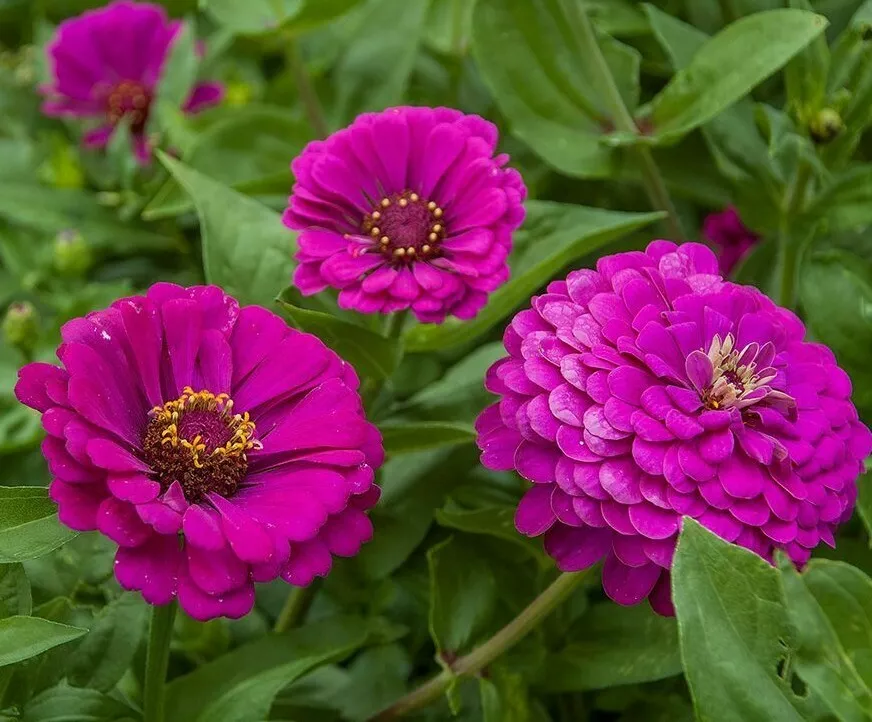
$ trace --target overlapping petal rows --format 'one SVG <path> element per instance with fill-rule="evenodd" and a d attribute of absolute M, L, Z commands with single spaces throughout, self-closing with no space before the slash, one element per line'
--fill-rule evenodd
<path fill-rule="evenodd" d="M 636 604 L 647 597 L 657 612 L 671 614 L 670 569 L 682 515 L 691 516 L 713 532 L 772 561 L 775 548 L 783 549 L 796 564 L 804 564 L 820 541 L 833 546 L 836 527 L 850 516 L 857 495 L 856 481 L 872 443 L 850 399 L 851 381 L 825 346 L 804 342 L 804 324 L 755 289 L 722 281 L 715 256 L 705 246 L 655 241 L 643 252 L 624 253 L 599 259 L 596 270 L 581 269 L 554 283 L 514 318 L 503 336 L 508 355 L 489 370 L 485 386 L 502 398 L 482 414 L 477 423 L 483 465 L 498 470 L 515 469 L 533 484 L 518 506 L 515 525 L 526 536 L 544 535 L 546 549 L 564 571 L 584 569 L 604 558 L 603 583 L 606 593 L 619 604 Z"/>
<path fill-rule="evenodd" d="M 118 124 L 123 118 L 129 123 L 135 152 L 139 162 L 148 163 L 150 155 L 146 126 L 160 76 L 173 42 L 181 28 L 181 21 L 170 21 L 161 5 L 117 0 L 101 8 L 91 10 L 61 23 L 47 49 L 52 81 L 40 90 L 46 98 L 43 109 L 47 115 L 97 118 L 101 123 L 84 135 L 83 143 L 89 147 L 105 147 Z M 213 82 L 196 84 L 182 107 L 185 113 L 195 113 L 220 101 L 224 86 Z"/>
<path fill-rule="evenodd" d="M 384 460 L 379 432 L 364 419 L 355 371 L 315 337 L 288 328 L 280 318 L 260 307 L 242 307 L 216 287 L 185 288 L 160 282 L 141 297 L 121 299 L 107 309 L 66 323 L 58 353 L 62 367 L 37 362 L 22 368 L 15 393 L 22 402 L 40 411 L 47 436 L 42 447 L 53 478 L 50 490 L 62 522 L 77 530 L 98 530 L 119 544 L 114 571 L 123 588 L 140 591 L 151 604 L 165 604 L 175 597 L 193 618 L 240 617 L 253 607 L 254 583 L 281 577 L 291 584 L 305 585 L 330 571 L 333 556 L 353 556 L 373 532 L 365 511 L 379 499 L 373 471 Z"/>
<path fill-rule="evenodd" d="M 441 322 L 448 315 L 471 319 L 485 303 L 488 295 L 508 279 L 509 271 L 506 261 L 512 245 L 512 233 L 523 221 L 526 190 L 518 171 L 504 167 L 509 156 L 494 154 L 498 137 L 495 126 L 482 118 L 446 108 L 404 107 L 360 115 L 350 126 L 321 141 L 310 143 L 291 165 L 296 181 L 283 220 L 288 227 L 301 230 L 295 284 L 306 295 L 331 287 L 339 289 L 339 305 L 366 313 L 386 313 L 410 308 L 421 322 Z"/>

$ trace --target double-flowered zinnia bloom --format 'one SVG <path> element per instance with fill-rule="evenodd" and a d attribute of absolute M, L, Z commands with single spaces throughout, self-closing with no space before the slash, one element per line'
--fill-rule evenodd
<path fill-rule="evenodd" d="M 281 577 L 293 585 L 305 585 L 330 571 L 333 555 L 353 556 L 373 532 L 365 511 L 379 499 L 373 471 L 384 459 L 378 430 L 364 419 L 355 371 L 315 337 L 289 328 L 280 318 L 259 306 L 242 307 L 216 287 L 185 288 L 160 282 L 141 297 L 124 298 L 106 309 L 66 323 L 58 353 L 62 367 L 36 362 L 22 368 L 15 393 L 23 403 L 40 411 L 47 436 L 42 447 L 53 478 L 49 494 L 58 503 L 60 520 L 74 530 L 98 530 L 118 544 L 115 577 L 125 589 L 138 590 L 151 604 L 165 604 L 177 597 L 184 610 L 197 619 L 246 615 L 255 600 L 253 584 Z"/>
<path fill-rule="evenodd" d="M 722 211 L 708 215 L 703 222 L 703 237 L 714 245 L 721 273 L 728 276 L 734 269 L 760 241 L 759 237 L 752 231 L 745 226 L 735 206 L 730 206 Z"/>
<path fill-rule="evenodd" d="M 99 119 L 99 125 L 86 133 L 83 139 L 84 146 L 100 148 L 107 145 L 118 123 L 128 122 L 137 159 L 142 163 L 150 162 L 150 150 L 146 132 L 152 104 L 159 93 L 159 80 L 171 47 L 182 26 L 181 21 L 170 21 L 160 5 L 117 0 L 104 7 L 89 11 L 61 23 L 48 47 L 51 82 L 40 90 L 46 98 L 42 109 L 48 115 Z M 218 83 L 200 83 L 195 86 L 182 106 L 184 113 L 195 113 L 220 101 L 224 88 Z"/>
<path fill-rule="evenodd" d="M 296 180 L 283 221 L 289 228 L 301 230 L 294 283 L 307 296 L 330 287 L 340 289 L 339 306 L 367 313 L 388 313 L 410 308 L 420 321 L 441 323 L 448 314 L 469 320 L 485 304 L 488 295 L 509 278 L 507 258 L 512 246 L 512 233 L 523 222 L 526 189 L 518 172 L 505 166 L 509 156 L 494 154 L 498 137 L 495 126 L 482 118 L 446 108 L 402 107 L 359 116 L 350 126 L 321 141 L 311 142 L 291 165 Z"/>
<path fill-rule="evenodd" d="M 670 571 L 682 515 L 690 516 L 715 533 L 772 561 L 775 548 L 784 550 L 796 564 L 804 564 L 820 541 L 833 545 L 835 528 L 850 516 L 857 495 L 856 481 L 872 443 L 850 399 L 852 384 L 827 347 L 805 341 L 802 321 L 753 288 L 723 281 L 713 252 L 701 245 L 654 241 L 645 252 L 629 252 L 599 259 L 596 270 L 579 270 L 552 284 L 509 324 L 503 339 L 509 355 L 490 368 L 485 385 L 502 399 L 483 413 L 477 423 L 483 463 L 491 469 L 515 469 L 534 484 L 518 505 L 515 525 L 526 536 L 545 535 L 545 548 L 563 571 L 582 570 L 605 558 L 602 575 L 605 592 L 619 604 L 636 604 L 647 597 L 657 612 L 671 614 Z"/>

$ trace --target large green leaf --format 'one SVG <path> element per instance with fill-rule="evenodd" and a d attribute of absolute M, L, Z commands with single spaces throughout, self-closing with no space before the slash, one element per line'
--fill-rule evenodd
<path fill-rule="evenodd" d="M 356 325 L 322 312 L 301 308 L 280 299 L 279 304 L 290 322 L 298 329 L 316 335 L 340 356 L 354 366 L 365 378 L 383 380 L 389 378 L 398 364 L 401 353 L 401 348 L 397 340 L 382 336 L 361 326 Z"/>
<path fill-rule="evenodd" d="M 308 124 L 292 116 L 285 110 L 268 106 L 252 106 L 238 110 L 224 119 L 209 126 L 194 138 L 183 159 L 186 165 L 218 182 L 245 193 L 260 196 L 268 191 L 287 194 L 291 186 L 290 162 L 302 149 L 311 136 Z M 143 217 L 148 220 L 178 215 L 191 209 L 194 204 L 175 179 L 170 178 L 158 191 L 143 211 Z"/>
<path fill-rule="evenodd" d="M 544 719 L 532 709 L 529 691 L 522 674 L 511 672 L 501 665 L 497 664 L 490 669 L 486 679 L 483 675 L 479 681 L 483 722 L 536 722 Z"/>
<path fill-rule="evenodd" d="M 281 689 L 303 675 L 321 665 L 342 660 L 365 644 L 373 632 L 372 626 L 361 618 L 332 617 L 286 634 L 267 636 L 246 645 L 172 682 L 167 688 L 167 722 L 244 722 L 267 719 L 272 700 Z"/>
<path fill-rule="evenodd" d="M 600 142 L 613 128 L 609 110 L 597 93 L 592 70 L 580 61 L 575 38 L 558 0 L 527 0 L 523 2 L 507 2 L 503 0 L 478 0 L 473 19 L 473 50 L 482 74 L 513 131 L 550 165 L 567 174 L 582 177 L 609 177 L 618 170 L 619 159 L 614 150 Z M 639 52 L 606 36 L 600 36 L 600 45 L 626 103 L 633 109 L 638 99 Z"/>
<path fill-rule="evenodd" d="M 106 695 L 96 690 L 76 688 L 65 685 L 59 685 L 43 692 L 26 703 L 23 707 L 20 722 L 132 722 L 141 718 L 139 713 L 117 699 Z"/>
<path fill-rule="evenodd" d="M 283 225 L 279 215 L 260 203 L 225 186 L 160 152 L 160 160 L 191 196 L 198 210 L 202 237 L 204 270 L 207 281 L 220 286 L 243 304 L 255 304 L 270 307 L 279 292 L 287 283 L 293 267 L 292 255 L 296 244 L 296 234 Z"/>
<path fill-rule="evenodd" d="M 0 667 L 30 659 L 48 650 L 76 639 L 87 633 L 85 629 L 58 623 L 37 617 L 19 616 L 12 616 L 0 620 Z"/>
<path fill-rule="evenodd" d="M 804 719 L 805 699 L 792 690 L 788 681 L 779 676 L 779 666 L 796 647 L 796 637 L 788 619 L 783 586 L 778 572 L 759 556 L 737 546 L 726 543 L 688 517 L 684 520 L 673 567 L 673 600 L 676 610 L 683 667 L 699 719 L 721 722 L 748 722 L 752 720 L 796 721 Z"/>
<path fill-rule="evenodd" d="M 629 213 L 540 201 L 527 203 L 527 219 L 523 230 L 516 234 L 516 249 L 510 260 L 512 278 L 491 295 L 487 304 L 472 321 L 462 322 L 451 318 L 441 325 L 424 324 L 413 327 L 406 335 L 406 348 L 410 351 L 432 351 L 471 341 L 490 330 L 528 300 L 531 295 L 564 268 L 580 257 L 597 249 L 614 239 L 643 227 L 663 217 L 663 213 Z"/>
<path fill-rule="evenodd" d="M 836 233 L 843 231 L 863 231 L 872 225 L 872 164 L 865 163 L 856 165 L 836 176 L 833 182 L 815 201 L 815 206 L 810 212 L 818 212 L 825 216 L 827 232 Z"/>
<path fill-rule="evenodd" d="M 31 614 L 32 608 L 32 598 L 30 584 L 22 564 L 1 564 L 0 569 L 0 619 L 12 616 L 27 616 Z"/>
<path fill-rule="evenodd" d="M 193 23 L 189 21 L 183 24 L 182 28 L 175 38 L 170 48 L 166 59 L 161 70 L 161 76 L 156 88 L 156 100 L 176 109 L 180 108 L 188 98 L 196 80 L 199 61 L 197 54 L 195 33 Z"/>
<path fill-rule="evenodd" d="M 256 34 L 270 32 L 280 29 L 287 33 L 298 34 L 318 26 L 346 12 L 361 0 L 247 0 L 244 4 L 233 0 L 199 0 L 200 7 L 206 10 L 218 23 L 234 32 L 244 34 Z"/>
<path fill-rule="evenodd" d="M 430 600 L 429 629 L 435 645 L 440 653 L 456 654 L 468 648 L 488 624 L 497 604 L 498 590 L 490 561 L 473 547 L 456 537 L 451 537 L 429 550 L 427 555 L 430 573 Z"/>
<path fill-rule="evenodd" d="M 470 533 L 491 536 L 503 541 L 511 542 L 517 547 L 521 547 L 525 553 L 531 556 L 544 566 L 549 565 L 550 560 L 543 551 L 541 540 L 528 538 L 518 532 L 514 524 L 515 507 L 506 507 L 492 506 L 475 509 L 465 509 L 450 500 L 446 506 L 436 512 L 436 520 L 441 526 Z"/>
<path fill-rule="evenodd" d="M 779 9 L 754 14 L 732 23 L 706 43 L 693 57 L 688 66 L 677 72 L 666 88 L 657 95 L 642 114 L 650 122 L 652 129 L 648 141 L 656 143 L 673 142 L 714 117 L 747 94 L 757 85 L 784 65 L 827 27 L 827 20 L 822 16 L 796 9 Z"/>
<path fill-rule="evenodd" d="M 0 487 L 0 564 L 11 563 L 39 557 L 50 552 L 76 537 L 76 533 L 60 524 L 57 518 L 55 504 L 48 498 L 47 489 L 40 487 Z"/>
<path fill-rule="evenodd" d="M 815 560 L 801 576 L 789 561 L 783 560 L 782 567 L 792 623 L 795 629 L 798 649 L 789 659 L 792 668 L 829 714 L 845 722 L 860 722 L 872 718 L 872 693 L 854 665 L 854 653 L 868 673 L 872 652 L 872 627 L 867 611 L 872 600 L 872 583 L 862 572 L 842 563 Z"/>
<path fill-rule="evenodd" d="M 548 655 L 542 677 L 545 688 L 554 692 L 566 692 L 606 688 L 619 685 L 647 682 L 681 674 L 681 664 L 675 620 L 657 615 L 646 605 L 623 607 L 608 603 L 593 605 L 566 634 L 566 644 Z"/>
<path fill-rule="evenodd" d="M 145 631 L 148 607 L 138 595 L 125 594 L 103 608 L 92 624 L 89 633 L 78 646 L 67 665 L 67 676 L 72 684 L 106 692 L 111 691 L 127 671 L 136 656 Z"/>
<path fill-rule="evenodd" d="M 829 47 L 825 35 L 820 33 L 786 65 L 784 74 L 788 105 L 797 119 L 806 127 L 816 114 L 825 105 L 828 78 L 831 60 Z M 789 0 L 789 7 L 809 11 L 813 10 L 809 0 Z"/>
<path fill-rule="evenodd" d="M 475 438 L 475 430 L 471 425 L 454 422 L 393 422 L 389 420 L 379 426 L 382 433 L 385 449 L 388 454 L 393 455 L 460 444 L 471 443 Z"/>

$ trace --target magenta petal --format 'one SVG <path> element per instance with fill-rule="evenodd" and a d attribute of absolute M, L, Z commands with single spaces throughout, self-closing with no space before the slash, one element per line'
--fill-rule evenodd
<path fill-rule="evenodd" d="M 270 537 L 260 524 L 255 521 L 231 501 L 213 493 L 209 493 L 208 498 L 221 515 L 222 529 L 234 553 L 243 561 L 250 563 L 262 563 L 267 561 L 274 555 L 274 546 Z"/>
<path fill-rule="evenodd" d="M 687 356 L 685 363 L 685 371 L 689 380 L 699 392 L 703 392 L 711 384 L 714 371 L 712 363 L 708 356 L 703 351 L 694 351 Z"/>
<path fill-rule="evenodd" d="M 225 536 L 222 530 L 219 516 L 213 511 L 196 504 L 190 506 L 183 515 L 183 529 L 186 540 L 190 543 L 202 549 L 212 551 L 221 550 L 225 545 Z"/>
<path fill-rule="evenodd" d="M 182 563 L 182 554 L 176 536 L 154 535 L 148 542 L 133 548 L 120 547 L 116 555 L 115 566 L 115 575 L 120 585 L 127 590 L 140 591 L 144 599 L 151 604 L 156 605 L 168 604 L 175 597 Z"/>
<path fill-rule="evenodd" d="M 546 533 L 544 545 L 547 552 L 556 562 L 559 569 L 566 572 L 587 569 L 601 559 L 610 550 L 612 534 L 609 529 L 594 529 L 586 527 L 569 527 L 559 523 Z"/>
<path fill-rule="evenodd" d="M 630 506 L 629 511 L 629 518 L 635 529 L 644 536 L 651 539 L 665 539 L 677 533 L 680 525 L 680 516 L 672 511 L 662 509 L 646 502 Z"/>
<path fill-rule="evenodd" d="M 254 606 L 255 596 L 253 584 L 248 584 L 228 594 L 220 596 L 215 596 L 204 593 L 199 587 L 186 577 L 181 577 L 178 586 L 178 598 L 181 608 L 193 619 L 204 622 L 219 617 L 225 617 L 236 619 L 246 616 Z"/>
<path fill-rule="evenodd" d="M 120 500 L 140 504 L 152 501 L 160 494 L 160 484 L 143 475 L 134 474 L 132 475 L 113 475 L 108 478 L 107 487 L 114 497 Z"/>
<path fill-rule="evenodd" d="M 617 603 L 625 606 L 637 604 L 648 596 L 661 574 L 661 568 L 654 564 L 649 564 L 638 567 L 630 567 L 622 563 L 613 555 L 609 555 L 603 567 L 602 577 L 604 590 L 609 597 Z"/>
<path fill-rule="evenodd" d="M 556 520 L 551 504 L 552 488 L 546 484 L 541 486 L 535 486 L 527 491 L 522 498 L 517 508 L 515 516 L 515 524 L 518 531 L 527 536 L 533 537 L 543 534 L 553 525 Z"/>
<path fill-rule="evenodd" d="M 292 545 L 289 559 L 281 575 L 287 582 L 296 586 L 307 586 L 317 577 L 325 577 L 329 572 L 332 565 L 332 559 L 328 549 L 324 543 L 316 539 L 311 541 Z"/>
<path fill-rule="evenodd" d="M 189 545 L 186 550 L 188 571 L 191 578 L 200 589 L 210 595 L 223 595 L 246 584 L 249 578 L 247 565 L 242 562 L 226 547 L 220 550 L 204 550 L 196 546 Z"/>

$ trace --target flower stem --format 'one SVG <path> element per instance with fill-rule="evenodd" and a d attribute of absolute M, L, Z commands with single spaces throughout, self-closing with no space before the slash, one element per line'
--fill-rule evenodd
<path fill-rule="evenodd" d="M 170 644 L 177 607 L 176 602 L 165 605 L 153 607 L 146 658 L 144 685 L 143 716 L 144 722 L 163 722 L 165 707 L 165 689 L 170 649 Z"/>
<path fill-rule="evenodd" d="M 639 130 L 621 95 L 618 87 L 603 54 L 586 10 L 580 3 L 563 1 L 563 5 L 570 23 L 574 27 L 582 62 L 593 74 L 599 93 L 609 108 L 615 129 L 627 133 L 638 135 Z M 664 180 L 649 148 L 642 144 L 637 144 L 632 149 L 636 154 L 643 183 L 653 206 L 667 213 L 666 222 L 674 241 L 683 240 L 684 236 L 679 217 L 669 194 Z"/>
<path fill-rule="evenodd" d="M 282 633 L 300 626 L 309 610 L 316 594 L 319 580 L 317 579 L 306 587 L 295 587 L 289 594 L 273 628 L 275 633 Z"/>
<path fill-rule="evenodd" d="M 585 577 L 587 571 L 562 574 L 514 619 L 486 642 L 467 655 L 459 658 L 446 670 L 411 692 L 371 719 L 370 722 L 386 722 L 397 719 L 436 700 L 445 692 L 456 677 L 475 675 L 512 647 L 529 633 L 573 591 Z"/>
<path fill-rule="evenodd" d="M 286 52 L 289 65 L 299 94 L 303 109 L 308 121 L 319 138 L 324 138 L 330 133 L 323 110 L 306 68 L 296 39 L 290 36 L 286 38 L 287 46 Z"/>
<path fill-rule="evenodd" d="M 796 300 L 796 289 L 802 253 L 806 244 L 804 237 L 798 237 L 794 229 L 798 226 L 795 221 L 800 219 L 804 210 L 808 186 L 812 178 L 812 166 L 808 161 L 801 159 L 797 168 L 796 175 L 789 191 L 785 196 L 778 242 L 779 270 L 778 301 L 781 306 L 788 308 L 794 308 Z"/>

